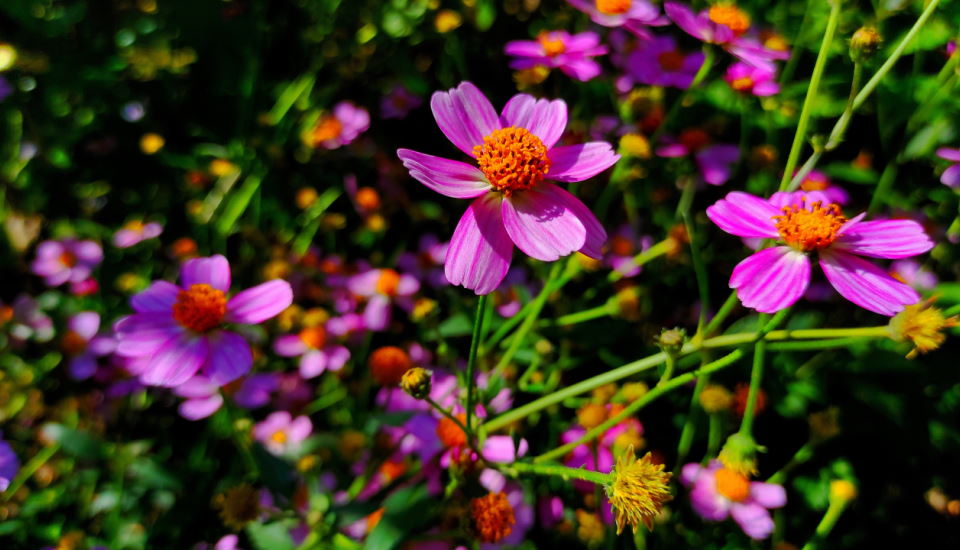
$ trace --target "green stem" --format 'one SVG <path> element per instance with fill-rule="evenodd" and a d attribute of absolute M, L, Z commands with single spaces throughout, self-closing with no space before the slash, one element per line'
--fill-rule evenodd
<path fill-rule="evenodd" d="M 447 418 L 454 422 L 467 436 L 468 442 L 473 443 L 472 433 L 464 423 L 449 411 L 442 407 L 427 395 L 424 399 L 428 404 Z"/>
<path fill-rule="evenodd" d="M 634 256 L 632 262 L 632 266 L 642 266 L 646 263 L 669 252 L 677 247 L 675 240 L 668 237 Z M 623 274 L 618 270 L 613 270 L 608 275 L 608 282 L 615 282 L 623 278 Z"/>
<path fill-rule="evenodd" d="M 559 477 L 565 480 L 571 479 L 571 478 L 594 483 L 600 485 L 605 485 L 611 482 L 611 474 L 577 468 L 572 468 L 554 464 L 533 464 L 525 462 L 516 462 L 512 464 L 499 466 L 501 471 L 515 476 L 520 473 L 555 477 Z"/>
<path fill-rule="evenodd" d="M 780 192 L 786 190 L 793 176 L 805 138 L 807 128 L 817 94 L 820 82 L 839 20 L 841 0 L 831 0 L 831 9 L 826 29 L 803 104 L 797 128 L 779 187 Z"/>
<path fill-rule="evenodd" d="M 1 498 L 4 502 L 8 501 L 24 484 L 27 480 L 35 474 L 37 470 L 47 462 L 60 448 L 60 443 L 52 443 L 40 451 L 28 462 L 21 468 L 14 479 L 3 493 Z"/>
<path fill-rule="evenodd" d="M 487 295 L 481 295 L 478 300 L 474 321 L 470 349 L 468 358 L 467 373 L 466 420 L 466 426 L 472 429 L 472 418 L 474 405 L 475 391 L 475 372 L 479 346 L 482 334 L 482 327 L 485 314 L 487 299 Z M 469 434 L 470 430 L 465 432 Z"/>
<path fill-rule="evenodd" d="M 739 300 L 736 291 L 732 291 L 717 313 L 710 321 L 705 328 L 702 334 L 696 336 L 708 337 L 716 331 L 738 304 Z"/>
<path fill-rule="evenodd" d="M 551 320 L 543 320 L 539 322 L 543 326 L 567 326 L 584 322 L 616 314 L 618 310 L 615 302 L 611 301 L 598 306 L 581 311 L 561 316 Z"/>
<path fill-rule="evenodd" d="M 702 258 L 700 255 L 700 251 L 692 222 L 688 212 L 680 212 L 689 238 L 689 248 L 695 274 L 700 302 L 700 313 L 698 317 L 697 334 L 701 334 L 704 327 L 706 316 L 706 312 L 710 309 L 709 278 L 706 272 L 706 268 Z M 687 185 L 693 186 L 692 182 Z"/>
<path fill-rule="evenodd" d="M 691 447 L 695 430 L 695 424 L 694 420 L 697 416 L 699 409 L 699 398 L 700 394 L 709 381 L 709 376 L 705 375 L 698 378 L 690 402 L 687 414 L 682 428 L 677 450 L 677 466 L 675 470 L 679 470 Z"/>
<path fill-rule="evenodd" d="M 767 483 L 781 484 L 785 482 L 787 476 L 793 469 L 809 460 L 813 457 L 815 446 L 812 442 L 808 442 L 798 449 L 798 450 L 788 463 L 768 479 Z"/>
<path fill-rule="evenodd" d="M 666 353 L 665 368 L 658 382 L 657 386 L 662 386 L 670 380 L 676 368 L 676 353 Z"/>
<path fill-rule="evenodd" d="M 538 317 L 551 293 L 550 290 L 553 282 L 558 276 L 563 262 L 555 262 L 552 267 L 547 279 L 541 292 L 533 302 L 533 306 L 522 323 L 513 336 L 508 348 L 493 370 L 494 375 L 500 374 L 510 363 L 516 353 L 524 343 L 526 337 L 532 328 L 536 325 Z"/>
<path fill-rule="evenodd" d="M 742 420 L 739 432 L 746 435 L 752 435 L 752 430 L 753 420 L 755 415 L 757 398 L 759 391 L 764 363 L 767 342 L 764 340 L 758 340 L 755 344 L 749 391 L 747 399 L 746 408 Z M 761 323 L 765 322 L 766 315 L 761 314 L 760 319 Z"/>
<path fill-rule="evenodd" d="M 803 546 L 802 550 L 814 550 L 822 542 L 827 538 L 848 505 L 851 501 L 844 499 L 830 499 L 829 505 L 822 519 L 816 528 L 814 537 Z"/>
<path fill-rule="evenodd" d="M 717 413 L 710 414 L 708 441 L 707 453 L 704 460 L 708 460 L 717 456 L 721 446 L 723 431 L 723 425 L 721 415 Z"/>

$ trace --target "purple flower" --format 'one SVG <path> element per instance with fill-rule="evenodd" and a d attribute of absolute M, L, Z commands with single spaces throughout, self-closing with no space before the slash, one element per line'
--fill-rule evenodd
<path fill-rule="evenodd" d="M 68 321 L 68 331 L 62 336 L 61 347 L 69 359 L 69 376 L 76 380 L 82 380 L 91 377 L 96 371 L 98 364 L 98 358 L 113 353 L 116 347 L 116 341 L 111 335 L 97 335 L 100 328 L 101 319 L 98 313 L 90 311 L 84 311 L 72 316 Z"/>
<path fill-rule="evenodd" d="M 758 540 L 767 538 L 774 530 L 774 523 L 768 510 L 783 507 L 786 503 L 786 492 L 781 485 L 759 482 L 752 482 L 742 475 L 724 468 L 718 460 L 714 460 L 706 467 L 693 463 L 686 464 L 681 471 L 681 484 L 691 489 L 690 495 L 692 507 L 697 514 L 709 521 L 722 521 L 731 516 L 749 537 Z"/>
<path fill-rule="evenodd" d="M 370 120 L 369 114 L 364 108 L 355 106 L 350 101 L 342 101 L 335 106 L 332 112 L 321 116 L 316 122 L 313 127 L 304 134 L 303 138 L 306 143 L 313 147 L 322 147 L 328 149 L 335 149 L 353 142 L 358 136 L 369 128 Z"/>
<path fill-rule="evenodd" d="M 471 83 L 463 82 L 457 88 L 433 94 L 431 106 L 440 129 L 453 144 L 477 161 L 479 167 L 405 149 L 398 150 L 398 154 L 411 176 L 433 190 L 450 197 L 474 199 L 455 229 L 446 257 L 445 275 L 452 284 L 463 286 L 480 294 L 488 294 L 497 288 L 509 269 L 514 244 L 531 257 L 544 261 L 554 261 L 577 250 L 598 260 L 607 234 L 591 211 L 573 195 L 544 179 L 565 182 L 581 181 L 594 176 L 613 165 L 619 158 L 608 143 L 598 142 L 566 146 L 555 146 L 567 123 L 567 106 L 562 100 L 538 100 L 526 94 L 515 95 L 506 105 L 499 117 L 485 96 Z"/>
<path fill-rule="evenodd" d="M 769 201 L 743 192 L 732 192 L 707 209 L 707 215 L 716 225 L 728 233 L 741 237 L 776 239 L 785 245 L 760 250 L 738 264 L 731 275 L 729 286 L 736 289 L 743 305 L 764 313 L 772 313 L 790 306 L 803 295 L 810 281 L 811 268 L 809 254 L 816 252 L 827 279 L 840 295 L 863 308 L 884 315 L 891 316 L 920 299 L 917 291 L 896 280 L 874 264 L 860 257 L 899 259 L 914 256 L 930 250 L 934 245 L 919 223 L 912 220 L 889 220 L 861 221 L 863 214 L 848 220 L 841 212 L 839 205 L 805 201 L 779 209 Z"/>
<path fill-rule="evenodd" d="M 936 286 L 938 282 L 937 276 L 933 273 L 914 260 L 905 259 L 892 262 L 890 268 L 890 274 L 896 279 L 918 290 L 926 291 L 933 290 Z"/>
<path fill-rule="evenodd" d="M 952 163 L 942 174 L 940 180 L 943 184 L 951 188 L 957 188 L 960 184 L 960 148 L 955 149 L 943 147 L 936 151 L 937 156 Z"/>
<path fill-rule="evenodd" d="M 58 241 L 46 241 L 40 244 L 37 249 L 37 255 L 30 268 L 34 274 L 44 278 L 47 285 L 53 287 L 66 283 L 79 283 L 89 278 L 94 268 L 101 263 L 103 256 L 102 248 L 96 242 L 88 240 L 81 241 L 71 238 Z"/>
<path fill-rule="evenodd" d="M 696 14 L 689 6 L 676 2 L 665 2 L 664 7 L 665 14 L 679 27 L 688 34 L 704 42 L 718 44 L 725 44 L 733 40 L 736 34 L 729 24 L 716 21 L 717 17 L 711 17 L 710 10 L 705 10 Z M 746 20 L 747 26 L 749 26 L 749 19 Z"/>
<path fill-rule="evenodd" d="M 148 289 L 131 297 L 131 305 L 135 313 L 118 321 L 114 327 L 118 340 L 117 354 L 127 357 L 148 357 L 149 361 L 140 375 L 142 382 L 149 385 L 173 387 L 181 385 L 200 371 L 214 384 L 224 385 L 248 372 L 252 364 L 252 355 L 249 344 L 240 334 L 222 329 L 223 323 L 259 324 L 277 315 L 291 304 L 293 297 L 291 287 L 286 281 L 275 279 L 243 291 L 228 299 L 227 294 L 232 283 L 229 262 L 221 254 L 210 257 L 187 260 L 181 268 L 181 287 L 165 281 L 155 281 Z"/>
<path fill-rule="evenodd" d="M 274 351 L 279 355 L 285 357 L 300 357 L 299 366 L 300 375 L 306 379 L 316 377 L 326 370 L 339 371 L 350 357 L 350 353 L 348 349 L 334 342 L 328 341 L 329 330 L 324 325 L 318 325 L 305 328 L 297 334 L 288 334 L 279 336 L 274 343 Z"/>
<path fill-rule="evenodd" d="M 776 74 L 775 70 L 753 66 L 739 61 L 727 68 L 724 78 L 731 88 L 738 92 L 751 94 L 760 97 L 770 96 L 779 93 L 780 89 L 779 85 L 776 81 Z"/>
<path fill-rule="evenodd" d="M 608 27 L 623 27 L 642 37 L 648 36 L 647 26 L 662 26 L 668 24 L 668 19 L 660 15 L 658 7 L 646 0 L 568 0 L 569 4 L 590 16 L 592 21 L 600 25 Z"/>
<path fill-rule="evenodd" d="M 297 452 L 303 442 L 312 432 L 312 424 L 309 418 L 305 416 L 300 416 L 294 419 L 288 411 L 278 411 L 272 413 L 264 420 L 253 426 L 253 438 L 264 445 L 269 452 L 276 455 L 284 455 Z"/>
<path fill-rule="evenodd" d="M 20 466 L 18 458 L 7 441 L 0 439 L 0 492 L 5 491 L 16 476 Z M 0 433 L 1 438 L 3 433 Z"/>
<path fill-rule="evenodd" d="M 129 248 L 145 240 L 156 238 L 162 233 L 163 229 L 162 225 L 156 222 L 144 223 L 138 220 L 134 220 L 127 223 L 113 235 L 113 245 L 119 248 Z"/>
<path fill-rule="evenodd" d="M 644 84 L 659 86 L 671 86 L 682 89 L 688 88 L 704 61 L 704 54 L 700 52 L 685 55 L 677 48 L 675 40 L 668 36 L 657 36 L 646 42 L 641 42 L 633 52 L 627 57 L 626 68 L 627 75 L 634 81 Z"/>
<path fill-rule="evenodd" d="M 52 339 L 55 333 L 52 319 L 42 311 L 38 302 L 27 294 L 21 294 L 14 300 L 10 306 L 4 306 L 0 301 L 0 324 L 4 320 L 9 320 L 10 324 L 9 334 L 14 344 L 21 344 L 30 339 L 40 342 L 46 342 Z"/>
<path fill-rule="evenodd" d="M 407 274 L 401 274 L 391 268 L 372 269 L 352 277 L 347 282 L 348 289 L 355 295 L 367 298 L 367 303 L 363 313 L 364 324 L 367 329 L 375 331 L 383 330 L 387 328 L 392 317 L 391 304 L 395 302 L 409 312 L 413 307 L 412 296 L 419 291 L 420 283 L 415 276 Z"/>
<path fill-rule="evenodd" d="M 240 387 L 233 396 L 233 400 L 242 407 L 249 409 L 257 408 L 265 405 L 270 402 L 271 394 L 279 389 L 280 383 L 277 373 L 261 373 L 248 376 L 244 379 Z"/>
<path fill-rule="evenodd" d="M 608 53 L 607 48 L 600 44 L 600 37 L 596 33 L 588 31 L 572 35 L 565 31 L 544 31 L 539 34 L 536 40 L 509 41 L 505 46 L 504 53 L 515 58 L 510 63 L 510 68 L 520 70 L 540 66 L 559 69 L 572 78 L 582 81 L 589 81 L 601 73 L 601 66 L 590 58 Z"/>
<path fill-rule="evenodd" d="M 749 15 L 738 7 L 730 3 L 718 3 L 696 14 L 689 6 L 676 2 L 666 2 L 663 7 L 668 17 L 685 32 L 704 42 L 721 45 L 730 53 L 745 63 L 770 71 L 774 70 L 773 60 L 789 59 L 790 51 L 770 47 L 751 36 L 743 36 L 750 29 L 751 21 Z M 785 47 L 781 40 L 772 39 L 767 41 L 779 47 Z"/>
<path fill-rule="evenodd" d="M 381 116 L 385 119 L 400 119 L 404 118 L 414 109 L 422 104 L 422 98 L 412 92 L 402 84 L 398 84 L 391 89 L 383 98 L 381 102 Z"/>
<path fill-rule="evenodd" d="M 605 261 L 608 266 L 617 271 L 624 277 L 633 277 L 639 274 L 643 268 L 634 262 L 634 257 L 641 252 L 653 246 L 653 239 L 648 236 L 639 236 L 635 230 L 629 224 L 623 224 L 610 239 L 609 250 Z"/>

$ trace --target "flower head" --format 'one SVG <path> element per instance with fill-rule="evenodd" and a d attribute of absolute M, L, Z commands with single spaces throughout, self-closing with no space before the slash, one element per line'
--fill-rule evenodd
<path fill-rule="evenodd" d="M 589 15 L 593 22 L 606 27 L 622 27 L 641 37 L 649 36 L 648 26 L 662 26 L 668 24 L 668 20 L 661 15 L 657 6 L 646 0 L 567 0 L 572 6 Z"/>
<path fill-rule="evenodd" d="M 342 101 L 334 106 L 332 112 L 321 115 L 312 127 L 302 137 L 305 143 L 312 147 L 322 147 L 328 149 L 335 149 L 353 142 L 358 136 L 369 128 L 370 120 L 369 114 L 364 108 L 356 106 L 348 101 Z"/>
<path fill-rule="evenodd" d="M 780 87 L 776 80 L 776 72 L 767 68 L 755 67 L 742 62 L 736 62 L 727 69 L 724 78 L 730 87 L 735 91 L 761 97 L 779 94 Z"/>
<path fill-rule="evenodd" d="M 101 320 L 98 313 L 87 311 L 72 315 L 68 321 L 68 329 L 61 339 L 61 348 L 69 358 L 69 373 L 72 378 L 79 380 L 88 378 L 96 372 L 98 358 L 111 354 L 116 349 L 116 341 L 111 335 L 98 335 Z"/>
<path fill-rule="evenodd" d="M 601 66 L 591 58 L 607 53 L 607 48 L 601 44 L 599 35 L 589 31 L 571 35 L 565 31 L 543 31 L 533 40 L 510 41 L 504 46 L 504 53 L 514 58 L 510 63 L 511 69 L 524 70 L 539 66 L 559 69 L 572 78 L 582 81 L 588 81 L 600 74 Z"/>
<path fill-rule="evenodd" d="M 103 258 L 103 251 L 99 244 L 89 240 L 81 241 L 70 238 L 57 241 L 45 241 L 38 246 L 36 256 L 30 268 L 34 274 L 44 278 L 47 285 L 53 287 L 69 282 L 78 283 L 87 280 L 91 275 L 94 268 L 100 264 Z"/>
<path fill-rule="evenodd" d="M 942 174 L 940 181 L 945 185 L 951 188 L 955 188 L 960 186 L 960 148 L 953 148 L 941 147 L 936 152 L 937 156 L 952 163 Z"/>
<path fill-rule="evenodd" d="M 350 351 L 345 347 L 334 340 L 326 324 L 317 324 L 305 327 L 296 334 L 288 334 L 279 336 L 274 342 L 274 351 L 279 355 L 286 357 L 299 357 L 299 371 L 301 376 L 306 379 L 315 377 L 327 370 L 334 371 L 339 371 L 350 358 Z"/>
<path fill-rule="evenodd" d="M 244 483 L 229 489 L 214 498 L 214 506 L 219 509 L 224 524 L 236 530 L 241 530 L 249 523 L 257 519 L 260 514 L 260 499 L 259 492 L 249 484 Z"/>
<path fill-rule="evenodd" d="M 596 217 L 574 196 L 549 181 L 571 182 L 585 180 L 612 166 L 619 158 L 608 143 L 594 142 L 580 145 L 556 146 L 567 122 L 567 108 L 563 101 L 538 100 L 526 94 L 515 95 L 498 115 L 484 95 L 469 82 L 463 82 L 457 88 L 434 94 L 430 104 L 441 130 L 458 149 L 477 160 L 478 167 L 405 149 L 398 150 L 398 155 L 413 177 L 428 187 L 446 196 L 474 199 L 455 229 L 445 260 L 445 275 L 450 282 L 473 290 L 478 294 L 488 294 L 497 288 L 509 269 L 514 244 L 530 256 L 543 261 L 554 261 L 577 250 L 599 260 L 606 233 Z"/>
<path fill-rule="evenodd" d="M 492 492 L 482 497 L 471 499 L 470 504 L 470 512 L 473 529 L 479 541 L 489 543 L 496 543 L 509 536 L 516 521 L 513 508 L 507 498 L 506 494 L 502 492 Z"/>
<path fill-rule="evenodd" d="M 766 538 L 772 533 L 774 524 L 768 510 L 786 505 L 786 492 L 781 485 L 751 481 L 743 474 L 727 468 L 714 459 L 706 468 L 697 463 L 691 463 L 684 466 L 681 475 L 682 484 L 691 489 L 690 496 L 694 511 L 708 521 L 721 521 L 731 516 L 749 537 L 757 540 Z"/>
<path fill-rule="evenodd" d="M 256 424 L 253 428 L 253 438 L 260 442 L 272 453 L 276 455 L 287 454 L 299 450 L 301 444 L 312 432 L 312 423 L 307 416 L 292 417 L 288 411 L 278 411 L 272 413 L 264 420 Z"/>
<path fill-rule="evenodd" d="M 943 330 L 960 325 L 960 321 L 956 316 L 950 317 L 945 317 L 940 309 L 932 306 L 932 301 L 926 301 L 920 303 L 909 305 L 891 319 L 889 326 L 895 340 L 900 341 L 908 341 L 915 347 L 907 354 L 907 358 L 913 358 L 920 354 L 924 354 L 937 349 L 947 340 Z"/>
<path fill-rule="evenodd" d="M 368 360 L 368 365 L 375 381 L 382 386 L 395 386 L 400 383 L 404 374 L 413 366 L 409 355 L 401 348 L 394 346 L 385 346 L 377 349 L 372 352 Z"/>
<path fill-rule="evenodd" d="M 400 385 L 405 392 L 416 399 L 424 399 L 430 395 L 432 374 L 429 370 L 419 367 L 415 367 L 408 370 L 403 374 Z"/>
<path fill-rule="evenodd" d="M 128 248 L 146 240 L 156 238 L 162 233 L 163 227 L 161 224 L 154 222 L 145 223 L 139 220 L 133 220 L 128 222 L 120 229 L 113 234 L 113 245 L 119 248 Z"/>
<path fill-rule="evenodd" d="M 630 79 L 640 83 L 658 86 L 671 86 L 681 89 L 688 89 L 696 74 L 702 65 L 705 57 L 702 52 L 686 54 L 679 50 L 674 39 L 668 36 L 655 36 L 651 40 L 642 42 L 627 56 L 625 70 Z"/>
<path fill-rule="evenodd" d="M 654 518 L 661 512 L 664 504 L 672 499 L 669 484 L 672 474 L 664 471 L 664 465 L 654 463 L 649 452 L 638 460 L 632 446 L 618 457 L 616 466 L 611 473 L 612 481 L 606 488 L 607 495 L 613 508 L 618 534 L 629 524 L 635 533 L 641 523 L 652 530 Z"/>

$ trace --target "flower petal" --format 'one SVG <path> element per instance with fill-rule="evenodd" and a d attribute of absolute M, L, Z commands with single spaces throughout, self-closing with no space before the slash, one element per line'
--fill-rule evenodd
<path fill-rule="evenodd" d="M 451 240 L 446 256 L 444 269 L 447 280 L 454 285 L 460 285 L 475 291 L 477 295 L 487 294 L 496 289 L 505 276 L 510 264 L 513 248 L 513 244 L 503 225 L 499 195 L 492 193 L 474 200 L 461 218 Z"/>
<path fill-rule="evenodd" d="M 726 182 L 731 175 L 732 166 L 739 160 L 739 148 L 732 145 L 719 144 L 707 147 L 695 154 L 695 159 L 705 182 L 712 185 L 720 185 Z"/>
<path fill-rule="evenodd" d="M 784 487 L 780 485 L 772 483 L 756 482 L 750 482 L 750 499 L 765 508 L 779 508 L 785 506 L 787 501 L 787 497 Z"/>
<path fill-rule="evenodd" d="M 229 263 L 223 255 L 215 255 L 210 257 L 196 258 L 186 261 L 181 268 L 181 282 L 183 287 L 188 287 L 194 284 L 206 284 L 224 292 L 229 290 L 231 283 L 231 275 Z"/>
<path fill-rule="evenodd" d="M 731 507 L 731 514 L 733 518 L 745 533 L 751 538 L 757 540 L 761 540 L 770 536 L 774 528 L 774 523 L 768 511 L 764 507 L 754 503 L 734 503 Z"/>
<path fill-rule="evenodd" d="M 934 247 L 934 243 L 924 231 L 920 224 L 913 220 L 900 219 L 896 220 L 878 220 L 858 223 L 845 231 L 836 242 L 835 246 L 852 253 L 870 257 L 895 259 L 906 258 L 927 252 Z"/>
<path fill-rule="evenodd" d="M 170 387 L 177 386 L 185 382 L 193 376 L 207 360 L 209 347 L 205 337 L 197 337 L 184 333 L 176 337 L 172 338 L 162 345 L 151 358 L 140 378 L 141 382 L 148 385 Z"/>
<path fill-rule="evenodd" d="M 100 316 L 96 312 L 88 311 L 84 311 L 76 314 L 69 319 L 68 324 L 68 329 L 80 336 L 86 341 L 90 340 L 95 336 L 99 329 L 100 323 Z"/>
<path fill-rule="evenodd" d="M 941 183 L 951 188 L 955 188 L 960 186 L 960 164 L 955 164 L 955 165 L 948 167 L 942 174 L 940 179 Z"/>
<path fill-rule="evenodd" d="M 586 180 L 600 173 L 614 165 L 621 158 L 614 151 L 611 145 L 605 142 L 589 142 L 584 144 L 554 147 L 548 153 L 551 164 L 547 177 L 552 180 L 564 182 L 574 182 Z"/>
<path fill-rule="evenodd" d="M 559 140 L 567 124 L 567 106 L 563 100 L 556 100 L 538 99 L 526 94 L 517 94 L 510 99 L 504 107 L 500 119 L 501 127 L 509 127 L 513 126 L 527 129 L 541 139 L 545 147 L 549 149 Z"/>
<path fill-rule="evenodd" d="M 706 212 L 711 221 L 727 233 L 742 237 L 765 238 L 774 238 L 779 235 L 773 217 L 783 213 L 763 199 L 747 193 L 739 192 L 731 192 L 711 206 L 707 208 Z"/>
<path fill-rule="evenodd" d="M 205 374 L 214 384 L 224 385 L 247 373 L 252 366 L 253 358 L 249 343 L 239 334 L 228 331 L 223 331 L 215 336 L 209 338 L 209 360 L 205 367 Z"/>
<path fill-rule="evenodd" d="M 942 147 L 937 149 L 936 154 L 939 157 L 949 161 L 956 162 L 960 162 L 960 148 L 955 148 Z"/>
<path fill-rule="evenodd" d="M 844 298 L 866 309 L 882 315 L 891 316 L 902 310 L 905 305 L 910 305 L 919 301 L 920 297 L 911 287 L 896 280 L 871 262 L 840 250 L 832 250 L 821 254 L 820 264 L 829 282 Z"/>
<path fill-rule="evenodd" d="M 137 313 L 158 312 L 171 312 L 173 306 L 177 299 L 180 288 L 173 284 L 166 281 L 154 281 L 147 289 L 136 294 L 130 299 L 131 306 Z"/>
<path fill-rule="evenodd" d="M 273 345 L 274 352 L 283 357 L 292 357 L 299 356 L 305 353 L 308 349 L 306 345 L 299 335 L 295 334 L 285 334 L 276 338 Z"/>
<path fill-rule="evenodd" d="M 805 254 L 784 246 L 760 250 L 736 265 L 730 279 L 730 287 L 736 289 L 738 296 L 745 307 L 753 308 L 762 313 L 772 313 L 790 306 L 802 296 L 808 286 L 810 277 L 810 263 Z"/>
<path fill-rule="evenodd" d="M 245 324 L 257 324 L 267 320 L 277 315 L 292 304 L 293 294 L 290 284 L 281 279 L 275 279 L 242 291 L 228 301 L 226 321 Z"/>
<path fill-rule="evenodd" d="M 299 364 L 299 372 L 301 377 L 305 379 L 309 379 L 317 376 L 323 373 L 327 366 L 327 356 L 323 351 L 317 350 L 310 350 L 301 357 Z"/>
<path fill-rule="evenodd" d="M 179 414 L 184 418 L 195 421 L 208 417 L 217 411 L 223 404 L 223 397 L 218 393 L 205 398 L 189 399 L 181 403 L 178 408 Z"/>
<path fill-rule="evenodd" d="M 169 341 L 177 337 L 183 330 L 174 320 L 170 314 L 154 313 L 138 313 L 120 319 L 114 326 L 114 330 L 117 334 L 118 342 L 116 351 L 118 355 L 129 357 L 138 357 L 151 355 Z"/>
<path fill-rule="evenodd" d="M 407 149 L 398 149 L 397 154 L 412 177 L 434 191 L 446 196 L 456 198 L 473 198 L 481 195 L 490 190 L 491 186 L 482 172 L 477 168 L 465 163 L 425 154 Z"/>
<path fill-rule="evenodd" d="M 584 247 L 587 233 L 583 223 L 569 206 L 566 197 L 555 191 L 560 188 L 548 184 L 524 191 L 504 200 L 501 209 L 504 226 L 511 239 L 523 252 L 534 258 L 544 261 L 554 261 Z"/>
<path fill-rule="evenodd" d="M 483 143 L 483 138 L 501 127 L 497 114 L 487 98 L 472 84 L 472 83 L 464 81 L 457 87 L 444 92 L 439 91 L 434 93 L 431 99 L 431 108 L 438 125 L 443 133 L 455 146 L 468 155 L 474 156 L 473 147 Z"/>

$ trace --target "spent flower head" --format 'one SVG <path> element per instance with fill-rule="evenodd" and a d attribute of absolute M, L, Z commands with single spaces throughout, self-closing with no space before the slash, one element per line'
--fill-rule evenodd
<path fill-rule="evenodd" d="M 665 503 L 672 499 L 669 485 L 672 474 L 664 471 L 664 465 L 654 463 L 649 452 L 638 460 L 631 445 L 624 453 L 619 456 L 615 467 L 611 473 L 611 481 L 606 487 L 606 492 L 613 509 L 618 535 L 629 524 L 635 533 L 641 524 L 652 530 L 654 518 L 661 512 Z"/>

